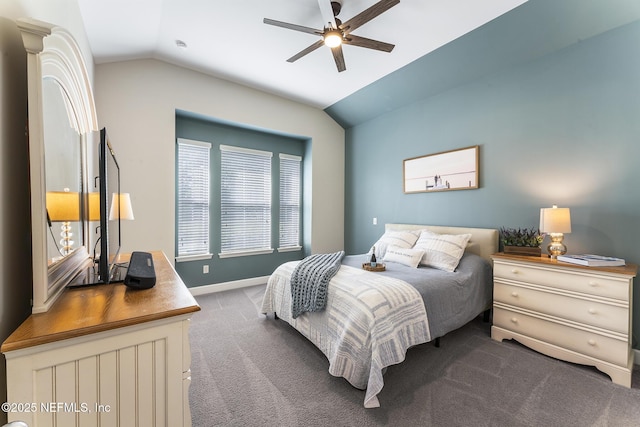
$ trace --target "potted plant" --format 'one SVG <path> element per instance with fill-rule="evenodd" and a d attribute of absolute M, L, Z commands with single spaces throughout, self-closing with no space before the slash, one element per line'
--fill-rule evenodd
<path fill-rule="evenodd" d="M 500 238 L 503 245 L 504 253 L 520 255 L 539 256 L 541 255 L 541 250 L 540 246 L 544 238 L 544 233 L 540 233 L 539 229 L 534 227 L 528 228 L 503 228 L 500 229 Z"/>

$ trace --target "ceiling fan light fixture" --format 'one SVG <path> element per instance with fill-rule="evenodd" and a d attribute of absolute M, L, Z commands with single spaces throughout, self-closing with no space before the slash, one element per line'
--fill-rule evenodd
<path fill-rule="evenodd" d="M 399 3 L 401 0 L 379 0 L 373 5 L 352 17 L 344 23 L 338 18 L 343 0 L 317 0 L 321 16 L 324 23 L 322 30 L 305 26 L 275 20 L 263 17 L 264 24 L 275 26 L 323 37 L 286 60 L 290 63 L 294 62 L 324 45 L 330 48 L 338 73 L 346 70 L 343 53 L 342 44 L 370 49 L 385 52 L 391 52 L 395 46 L 392 44 L 354 35 L 352 31 L 362 26 Z"/>
<path fill-rule="evenodd" d="M 331 48 L 334 48 L 339 46 L 342 44 L 343 38 L 342 34 L 338 31 L 334 30 L 335 31 L 330 31 L 325 33 L 324 37 L 324 41 L 325 45 Z"/>

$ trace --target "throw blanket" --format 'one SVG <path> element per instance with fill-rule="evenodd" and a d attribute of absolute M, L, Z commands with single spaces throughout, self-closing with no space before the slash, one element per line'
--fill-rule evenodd
<path fill-rule="evenodd" d="M 291 295 L 290 288 L 292 273 L 298 262 L 287 262 L 277 268 L 268 280 L 260 313 L 277 313 L 278 317 L 291 325 L 321 350 L 329 361 L 329 374 L 343 378 L 356 388 L 366 389 L 364 405 L 367 409 L 380 406 L 377 395 L 383 388 L 383 369 L 403 361 L 408 348 L 431 340 L 429 323 L 422 297 L 416 289 L 404 281 L 381 274 L 369 272 L 361 269 L 343 265 L 331 280 L 327 292 L 327 302 L 325 311 L 304 314 L 295 319 L 291 315 Z"/>
<path fill-rule="evenodd" d="M 301 314 L 305 312 L 312 312 L 324 310 L 326 303 L 327 286 L 330 280 L 337 272 L 341 265 L 341 261 L 344 256 L 344 251 L 327 254 L 315 254 L 307 257 L 300 262 L 295 269 L 291 277 L 292 317 L 296 318 Z"/>

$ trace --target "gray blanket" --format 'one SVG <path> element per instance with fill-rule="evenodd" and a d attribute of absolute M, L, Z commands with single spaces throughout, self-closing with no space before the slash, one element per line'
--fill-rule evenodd
<path fill-rule="evenodd" d="M 343 250 L 335 253 L 323 254 L 315 254 L 307 257 L 298 264 L 293 273 L 291 279 L 292 313 L 292 317 L 297 318 L 301 313 L 320 311 L 324 309 L 326 304 L 327 287 L 330 280 L 337 272 L 341 265 L 341 261 L 345 254 Z"/>

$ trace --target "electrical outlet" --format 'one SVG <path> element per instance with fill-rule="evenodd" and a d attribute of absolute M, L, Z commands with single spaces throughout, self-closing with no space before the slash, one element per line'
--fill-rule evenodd
<path fill-rule="evenodd" d="M 374 217 L 372 223 L 374 224 L 372 225 L 377 225 L 378 219 L 377 221 L 377 217 Z"/>
<path fill-rule="evenodd" d="M 203 274 L 208 274 L 209 272 L 209 265 L 203 265 Z"/>

